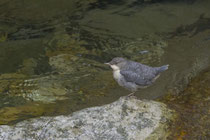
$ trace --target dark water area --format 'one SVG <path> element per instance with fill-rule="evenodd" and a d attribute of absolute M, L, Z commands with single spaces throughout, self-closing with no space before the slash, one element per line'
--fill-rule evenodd
<path fill-rule="evenodd" d="M 63 114 L 68 114 L 84 108 L 110 103 L 116 100 L 120 97 L 130 93 L 117 85 L 113 79 L 111 69 L 104 65 L 105 62 L 110 61 L 113 57 L 120 56 L 130 59 L 152 66 L 160 66 L 166 64 L 170 65 L 169 70 L 162 74 L 155 84 L 147 89 L 143 89 L 137 92 L 136 96 L 141 99 L 156 99 L 163 98 L 170 95 L 178 101 L 173 104 L 178 104 L 180 98 L 184 98 L 185 90 L 187 90 L 192 79 L 209 67 L 210 61 L 210 1 L 206 0 L 114 0 L 88 0 L 84 1 L 76 0 L 44 0 L 32 0 L 28 1 L 24 0 L 0 0 L 0 115 L 0 124 L 12 124 L 25 119 L 41 116 L 51 116 Z M 203 98 L 195 98 L 195 100 L 202 102 Z M 208 78 L 209 75 L 204 74 L 203 79 Z M 207 88 L 208 84 L 205 84 L 203 89 Z"/>

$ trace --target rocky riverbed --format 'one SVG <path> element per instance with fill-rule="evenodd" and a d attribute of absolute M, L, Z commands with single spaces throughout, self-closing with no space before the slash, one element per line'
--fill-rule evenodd
<path fill-rule="evenodd" d="M 103 63 L 111 60 L 114 56 L 120 56 L 153 66 L 159 66 L 165 64 L 170 64 L 169 70 L 162 74 L 155 84 L 149 88 L 141 90 L 135 94 L 141 103 L 143 99 L 152 100 L 156 100 L 162 97 L 162 101 L 178 113 L 185 114 L 180 118 L 190 122 L 189 114 L 181 111 L 186 110 L 179 102 L 186 101 L 187 106 L 195 103 L 199 104 L 197 101 L 206 103 L 201 108 L 195 105 L 196 111 L 203 110 L 200 114 L 207 114 L 208 110 L 206 106 L 208 97 L 208 84 L 199 84 L 204 86 L 205 98 L 200 98 L 201 94 L 193 94 L 201 91 L 193 91 L 192 100 L 187 102 L 189 96 L 184 96 L 189 88 L 198 88 L 196 84 L 189 85 L 194 78 L 205 69 L 209 68 L 210 60 L 210 50 L 209 46 L 210 42 L 210 23 L 209 0 L 189 0 L 182 1 L 160 0 L 130 0 L 126 1 L 90 0 L 85 1 L 73 0 L 62 0 L 58 2 L 57 0 L 47 0 L 15 1 L 1 0 L 0 5 L 0 113 L 0 124 L 14 125 L 19 122 L 28 119 L 43 116 L 49 116 L 42 122 L 46 122 L 48 117 L 53 119 L 58 116 L 67 120 L 73 112 L 86 108 L 97 106 L 110 105 L 121 97 L 130 93 L 118 86 L 113 79 L 111 70 Z M 191 125 L 182 125 L 182 128 L 174 132 L 178 138 L 187 137 L 191 131 Z M 205 133 L 200 135 L 209 138 L 203 123 L 197 123 L 195 127 L 200 126 Z M 195 136 L 189 137 L 193 139 L 202 132 L 197 130 Z M 204 115 L 204 121 L 207 125 L 209 119 Z M 202 118 L 203 115 L 196 114 L 197 118 Z M 14 128 L 4 126 L 8 131 Z M 204 79 L 208 79 L 209 74 L 205 74 Z M 35 122 L 41 120 L 38 118 L 31 121 Z M 181 122 L 177 118 L 177 124 Z M 201 78 L 197 83 L 203 81 Z M 177 106 L 183 109 L 176 109 Z M 167 94 L 169 98 L 165 99 Z M 67 115 L 64 117 L 59 115 Z M 174 125 L 177 129 L 178 125 Z M 190 131 L 185 130 L 189 128 Z M 23 124 L 28 122 L 24 121 Z"/>

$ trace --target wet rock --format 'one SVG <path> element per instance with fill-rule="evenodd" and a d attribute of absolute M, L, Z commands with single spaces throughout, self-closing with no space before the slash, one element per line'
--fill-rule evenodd
<path fill-rule="evenodd" d="M 169 106 L 177 112 L 178 116 L 175 121 L 172 125 L 171 134 L 168 139 L 190 139 L 188 140 L 196 139 L 200 139 L 202 140 L 209 139 L 210 135 L 209 136 L 210 116 L 210 86 L 209 88 L 210 80 L 210 68 L 209 68 L 204 71 L 202 71 L 199 75 L 192 79 L 192 80 L 185 89 L 179 96 L 175 95 L 172 94 L 164 97 L 162 97 L 161 102 L 163 102 Z"/>
<path fill-rule="evenodd" d="M 168 133 L 167 131 L 168 123 L 172 118 L 173 114 L 171 110 L 167 109 L 166 105 L 158 102 L 152 101 L 143 101 L 132 98 L 122 97 L 117 101 L 113 103 L 99 107 L 95 107 L 89 108 L 76 112 L 71 115 L 66 116 L 48 117 L 43 117 L 24 121 L 17 124 L 13 126 L 8 126 L 4 125 L 0 126 L 0 138 L 3 140 L 11 139 L 15 140 L 22 139 L 43 139 L 47 140 L 56 139 L 66 139 L 91 140 L 106 139 L 121 140 L 132 139 L 136 140 L 149 139 L 165 139 Z"/>
<path fill-rule="evenodd" d="M 18 96 L 22 97 L 27 100 L 38 101 L 44 102 L 46 103 L 53 102 L 57 100 L 62 100 L 66 99 L 66 95 L 68 91 L 65 87 L 65 85 L 62 81 L 62 78 L 58 77 L 50 76 L 37 77 L 33 78 L 28 78 L 27 76 L 19 74 L 2 74 L 4 75 L 0 75 L 0 92 L 10 96 Z"/>
<path fill-rule="evenodd" d="M 23 92 L 22 96 L 23 96 L 27 99 L 29 99 L 35 101 L 41 101 L 46 103 L 53 102 L 57 100 L 63 100 L 67 98 L 66 95 L 68 91 L 62 84 L 64 83 L 60 81 L 57 80 L 59 79 L 55 79 L 52 77 L 45 76 L 47 77 L 41 77 L 41 78 L 25 80 L 25 86 L 29 87 L 33 86 L 31 87 L 35 86 L 35 88 L 33 88 L 26 93 L 24 94 Z"/>

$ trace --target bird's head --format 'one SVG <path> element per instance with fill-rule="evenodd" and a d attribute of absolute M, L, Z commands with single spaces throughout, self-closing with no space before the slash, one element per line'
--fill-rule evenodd
<path fill-rule="evenodd" d="M 104 64 L 110 65 L 111 68 L 115 71 L 115 70 L 119 70 L 126 64 L 127 60 L 121 57 L 117 57 L 113 58 L 110 62 Z"/>

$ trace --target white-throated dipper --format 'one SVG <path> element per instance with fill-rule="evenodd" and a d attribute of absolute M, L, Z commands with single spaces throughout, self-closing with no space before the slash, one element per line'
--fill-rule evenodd
<path fill-rule="evenodd" d="M 137 62 L 125 59 L 121 57 L 115 57 L 109 62 L 104 64 L 108 64 L 113 70 L 113 75 L 114 79 L 118 82 L 119 85 L 131 91 L 132 93 L 127 96 L 129 96 L 133 95 L 139 88 L 145 88 L 153 84 L 163 71 L 167 70 L 169 65 L 164 65 L 160 67 L 151 67 Z"/>

